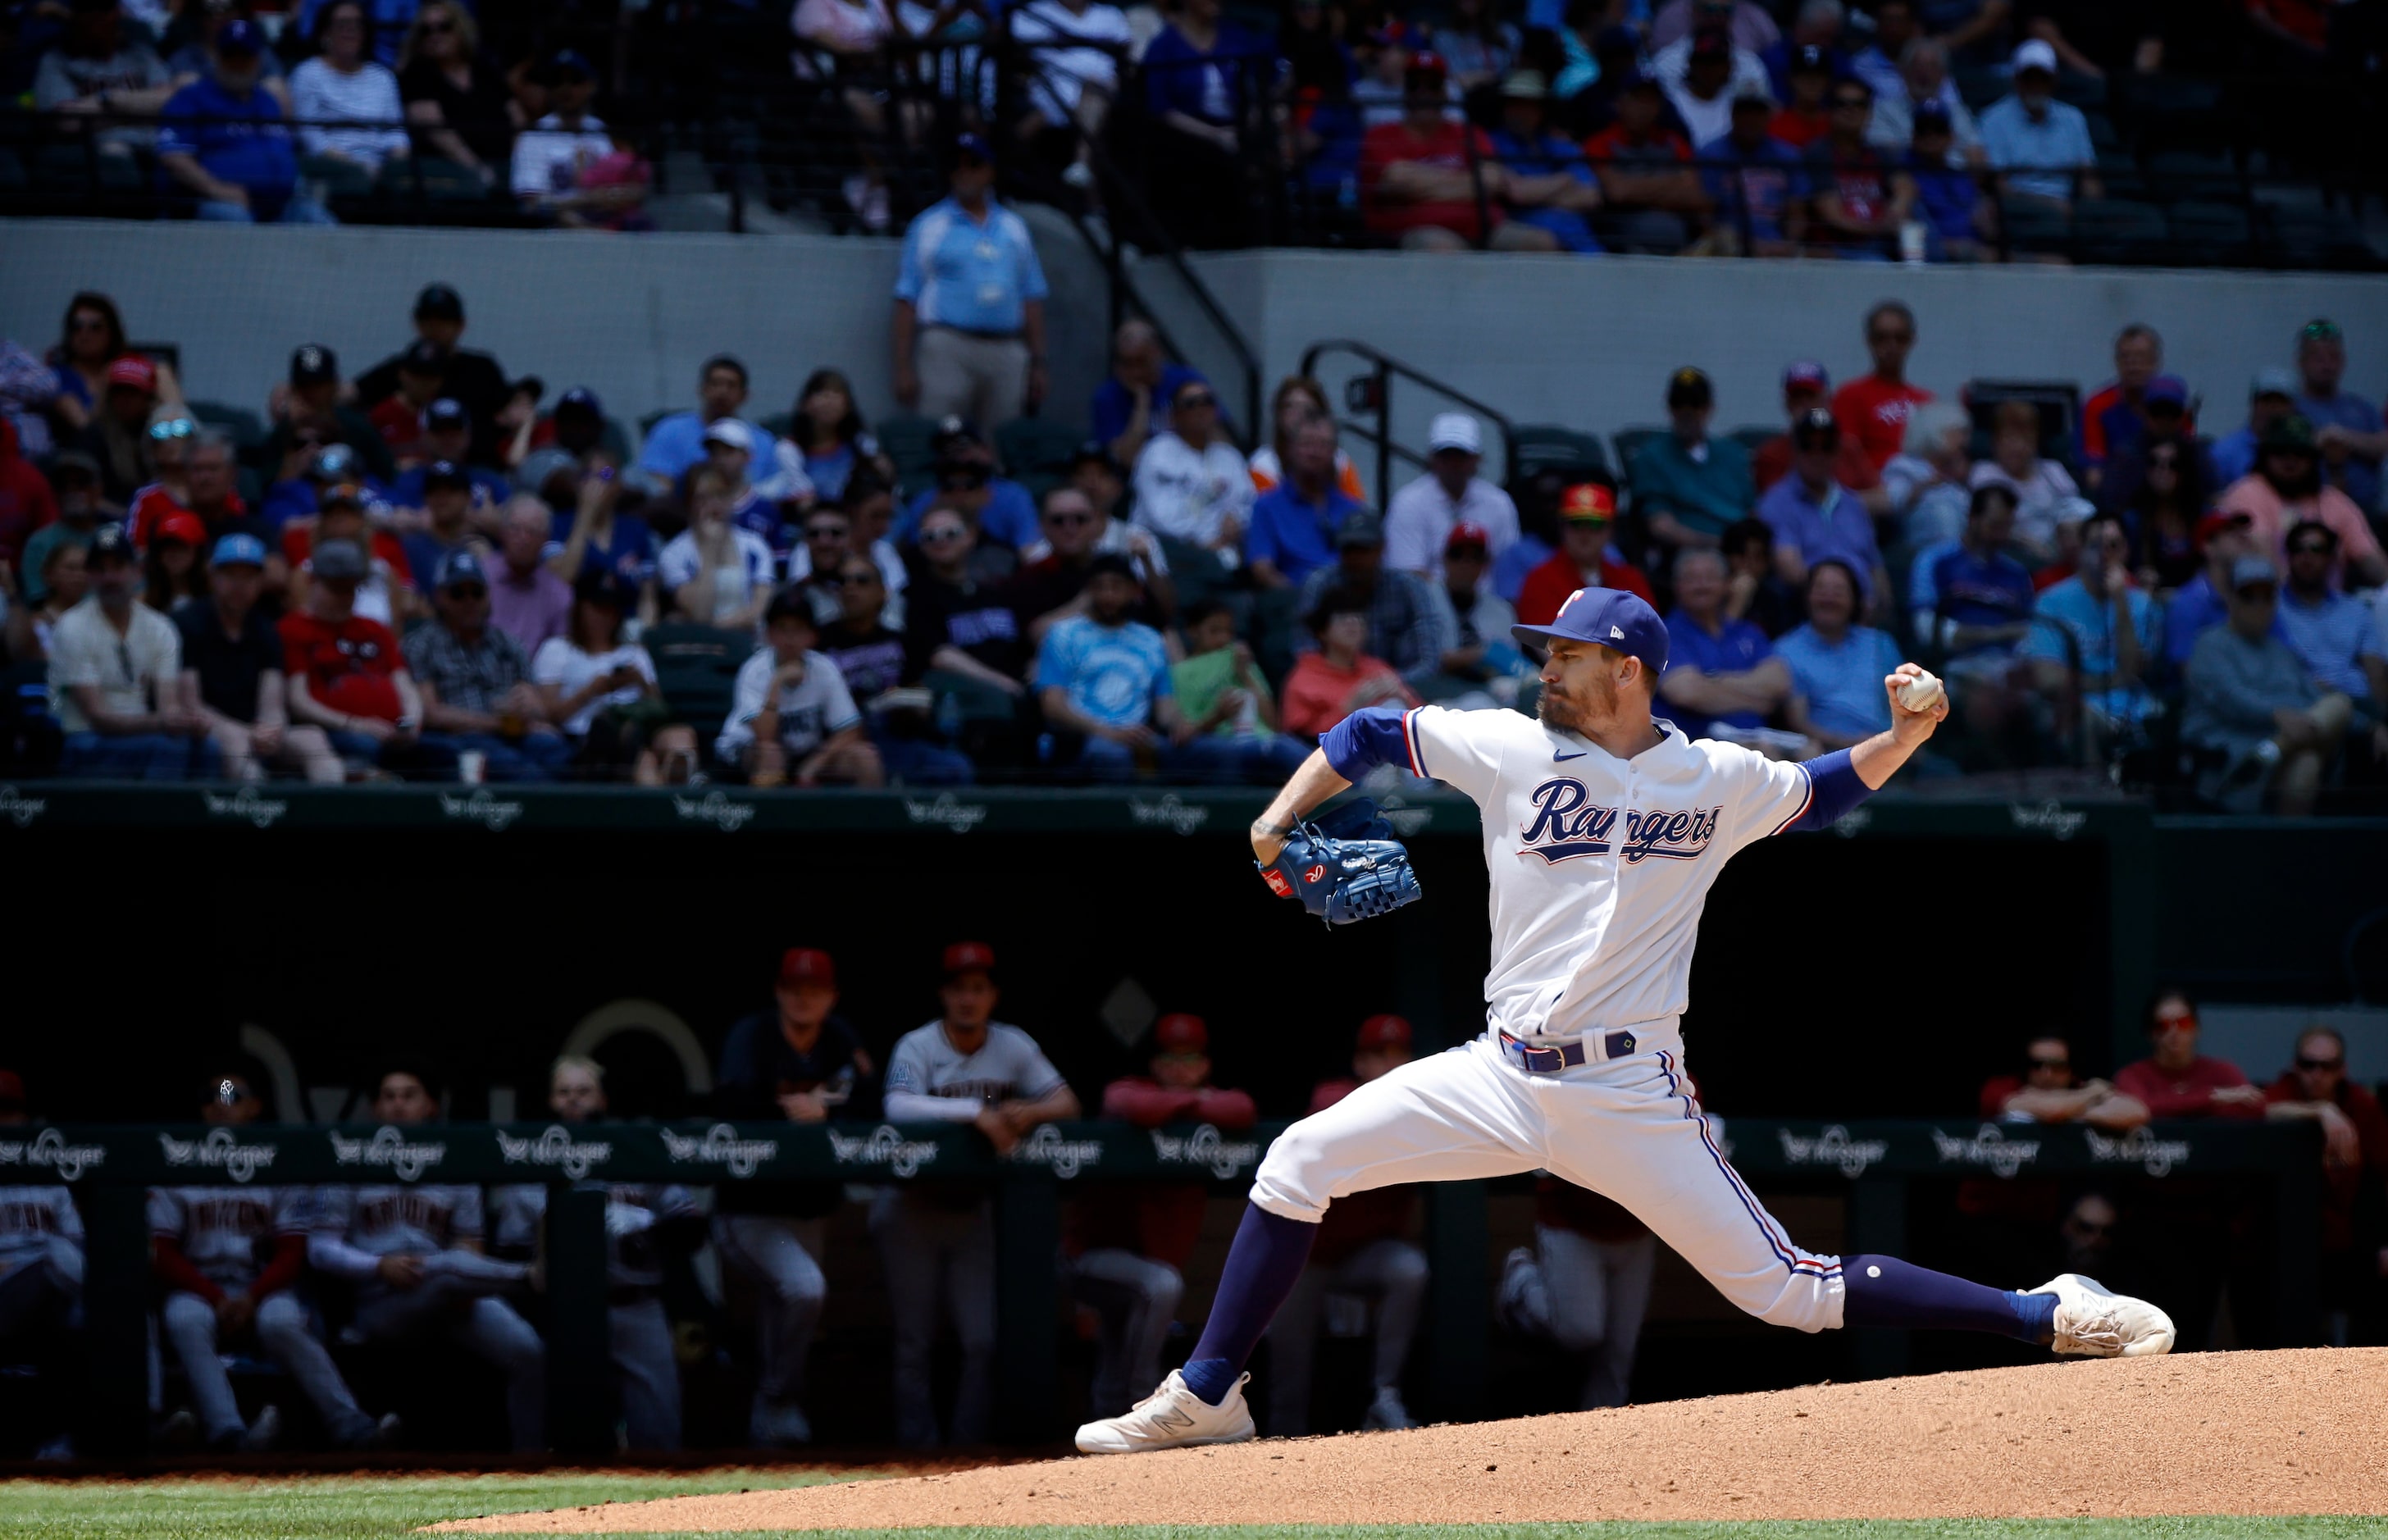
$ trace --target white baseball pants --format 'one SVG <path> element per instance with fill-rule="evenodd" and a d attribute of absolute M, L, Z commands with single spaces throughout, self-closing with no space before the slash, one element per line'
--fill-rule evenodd
<path fill-rule="evenodd" d="M 311 1401 L 337 1445 L 353 1444 L 374 1430 L 374 1419 L 362 1410 L 325 1348 L 310 1329 L 305 1308 L 287 1292 L 278 1292 L 260 1302 L 253 1319 L 254 1334 L 266 1354 L 287 1371 Z M 220 1350 L 216 1309 L 197 1294 L 178 1291 L 169 1295 L 161 1310 L 163 1327 L 186 1373 L 191 1397 L 206 1438 L 212 1440 L 240 1432 L 244 1426 Z"/>
<path fill-rule="evenodd" d="M 1671 1019 L 1632 1025 L 1638 1050 L 1632 1056 L 1547 1075 L 1528 1075 L 1484 1039 L 1405 1064 L 1290 1127 L 1272 1145 L 1256 1176 L 1251 1202 L 1281 1217 L 1317 1223 L 1334 1198 L 1392 1184 L 1490 1178 L 1542 1168 L 1620 1203 L 1694 1266 L 1734 1305 L 1769 1323 L 1813 1332 L 1841 1326 L 1844 1286 L 1838 1259 L 1799 1250 L 1729 1165 L 1683 1076 L 1680 1033 Z"/>

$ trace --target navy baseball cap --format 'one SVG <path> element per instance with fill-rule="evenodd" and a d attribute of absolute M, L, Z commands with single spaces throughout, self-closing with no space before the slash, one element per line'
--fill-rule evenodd
<path fill-rule="evenodd" d="M 426 490 L 434 486 L 471 487 L 470 474 L 462 466 L 451 461 L 440 460 L 430 463 L 425 469 L 424 484 Z"/>
<path fill-rule="evenodd" d="M 470 548 L 459 548 L 445 553 L 437 570 L 435 588 L 443 590 L 466 582 L 487 585 L 486 569 Z"/>
<path fill-rule="evenodd" d="M 1951 131 L 1953 127 L 1953 118 L 1947 105 L 1935 97 L 1913 105 L 1912 125 L 1913 130 L 1919 132 L 1928 127 L 1945 132 Z"/>
<path fill-rule="evenodd" d="M 975 132 L 965 131 L 958 134 L 953 141 L 952 148 L 955 159 L 971 158 L 991 165 L 995 158 L 991 145 L 985 136 Z"/>
<path fill-rule="evenodd" d="M 246 566 L 262 568 L 268 554 L 264 544 L 256 535 L 234 531 L 220 538 L 213 550 L 210 565 L 214 567 Z"/>
<path fill-rule="evenodd" d="M 591 418 L 603 417 L 602 404 L 596 393 L 587 388 L 576 387 L 566 390 L 558 398 L 553 410 L 556 416 L 569 414 L 583 414 Z"/>
<path fill-rule="evenodd" d="M 574 49 L 565 48 L 555 51 L 550 57 L 548 65 L 551 77 L 558 79 L 572 77 L 594 81 L 594 71 L 585 56 Z"/>
<path fill-rule="evenodd" d="M 465 317 L 460 293 L 451 286 L 443 282 L 434 282 L 425 286 L 418 295 L 413 312 L 416 319 L 434 319 L 462 322 Z"/>
<path fill-rule="evenodd" d="M 110 521 L 97 528 L 87 549 L 90 560 L 112 559 L 132 562 L 136 559 L 136 554 L 125 527 L 121 522 Z"/>
<path fill-rule="evenodd" d="M 461 401 L 448 396 L 437 399 L 426 409 L 425 421 L 426 428 L 462 427 L 470 426 L 470 414 Z"/>
<path fill-rule="evenodd" d="M 255 57 L 263 51 L 265 42 L 261 29 L 253 20 L 239 18 L 224 21 L 216 33 L 213 45 L 218 55 L 241 55 Z"/>
<path fill-rule="evenodd" d="M 420 375 L 443 375 L 447 366 L 447 355 L 444 350 L 426 339 L 418 339 L 400 356 L 399 366 L 401 372 Z"/>
<path fill-rule="evenodd" d="M 1668 661 L 1669 637 L 1663 622 L 1649 603 L 1629 591 L 1590 586 L 1572 592 L 1549 625 L 1513 625 L 1512 635 L 1521 645 L 1541 646 L 1556 638 L 1599 644 L 1641 660 L 1653 676 L 1662 673 Z"/>

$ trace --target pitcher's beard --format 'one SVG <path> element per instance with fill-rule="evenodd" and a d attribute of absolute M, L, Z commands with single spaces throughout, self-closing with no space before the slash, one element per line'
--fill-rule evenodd
<path fill-rule="evenodd" d="M 1615 682 L 1605 675 L 1598 675 L 1587 682 L 1585 692 L 1593 697 L 1590 709 L 1571 698 L 1560 697 L 1546 684 L 1537 703 L 1537 717 L 1543 724 L 1556 730 L 1579 735 L 1588 735 L 1594 719 L 1615 717 L 1618 707 L 1618 696 Z"/>

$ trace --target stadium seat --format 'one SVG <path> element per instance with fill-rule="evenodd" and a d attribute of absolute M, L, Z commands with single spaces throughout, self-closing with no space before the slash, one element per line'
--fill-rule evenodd
<path fill-rule="evenodd" d="M 384 163 L 379 180 L 382 192 L 394 198 L 451 203 L 484 202 L 491 197 L 491 188 L 473 170 L 460 163 L 437 157 L 416 156 Z"/>
<path fill-rule="evenodd" d="M 2144 165 L 2150 193 L 2158 201 L 2168 203 L 2186 201 L 2229 201 L 2244 195 L 2241 169 L 2235 157 L 2227 152 L 2192 149 L 2166 149 L 2149 156 Z"/>
<path fill-rule="evenodd" d="M 997 426 L 994 444 L 1006 473 L 1017 479 L 1035 474 L 1056 476 L 1065 472 L 1071 458 L 1085 440 L 1085 435 L 1074 427 L 1045 417 L 1019 418 Z"/>
<path fill-rule="evenodd" d="M 895 414 L 880 420 L 873 428 L 881 445 L 895 465 L 900 490 L 908 497 L 930 488 L 934 459 L 930 444 L 936 428 L 935 420 L 911 414 Z"/>
<path fill-rule="evenodd" d="M 309 156 L 300 158 L 298 169 L 302 182 L 320 184 L 325 201 L 352 201 L 370 198 L 375 190 L 375 174 L 351 160 L 327 156 Z"/>
<path fill-rule="evenodd" d="M 1735 428 L 1724 436 L 1742 446 L 1753 455 L 1767 442 L 1785 434 L 1785 428 L 1780 426 L 1758 426 L 1754 425 Z"/>
<path fill-rule="evenodd" d="M 753 639 L 745 633 L 675 622 L 649 628 L 641 640 L 655 668 L 659 691 L 675 716 L 691 724 L 707 752 L 730 710 L 736 673 L 755 649 Z"/>
<path fill-rule="evenodd" d="M 193 400 L 187 403 L 193 417 L 202 425 L 222 429 L 233 438 L 236 455 L 245 457 L 266 442 L 268 435 L 264 421 L 260 414 L 246 408 L 216 401 Z"/>
<path fill-rule="evenodd" d="M 1522 425 L 1511 429 L 1510 438 L 1518 477 L 1528 477 L 1546 466 L 1594 468 L 1606 477 L 1616 474 L 1607 451 L 1598 436 L 1551 425 Z"/>
<path fill-rule="evenodd" d="M 2359 225 L 2340 210 L 2310 206 L 2272 206 L 2263 209 L 2256 225 L 2258 259 L 2281 266 L 2369 272 L 2381 266 L 2380 258 L 2366 239 Z"/>
<path fill-rule="evenodd" d="M 2001 199 L 2000 215 L 2007 244 L 2015 251 L 2047 253 L 2065 250 L 2071 231 L 2065 211 L 2040 199 L 2013 197 Z"/>
<path fill-rule="evenodd" d="M 2163 264 L 2169 257 L 2169 228 L 2162 210 L 2149 204 L 2112 199 L 2084 199 L 2074 209 L 2073 230 L 2077 258 L 2085 262 L 2102 264 Z"/>
<path fill-rule="evenodd" d="M 783 439 L 787 437 L 794 421 L 794 412 L 782 412 L 771 414 L 756 419 L 757 425 L 776 438 Z"/>
<path fill-rule="evenodd" d="M 1630 479 L 1635 457 L 1643 446 L 1666 436 L 1670 430 L 1665 427 L 1648 426 L 1635 426 L 1619 430 L 1611 436 L 1620 475 Z"/>
<path fill-rule="evenodd" d="M 2213 266 L 2240 266 L 2252 260 L 2252 223 L 2246 210 L 2231 204 L 2187 200 L 2174 205 L 2166 212 L 2176 260 L 2186 265 Z"/>

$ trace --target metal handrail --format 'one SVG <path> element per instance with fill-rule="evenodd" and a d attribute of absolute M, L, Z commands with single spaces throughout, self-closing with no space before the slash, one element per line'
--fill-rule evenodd
<path fill-rule="evenodd" d="M 1351 431 L 1376 449 L 1377 489 L 1380 499 L 1389 498 L 1392 461 L 1396 456 L 1423 469 L 1428 458 L 1393 442 L 1391 428 L 1392 381 L 1407 379 L 1491 421 L 1501 431 L 1504 446 L 1504 483 L 1515 482 L 1519 468 L 1514 420 L 1498 409 L 1367 344 L 1353 339 L 1333 339 L 1313 343 L 1302 354 L 1298 372 L 1305 377 L 1315 377 L 1315 363 L 1323 355 L 1345 353 L 1369 363 L 1372 371 L 1367 407 L 1375 413 L 1374 429 L 1339 417 L 1338 429 Z"/>

